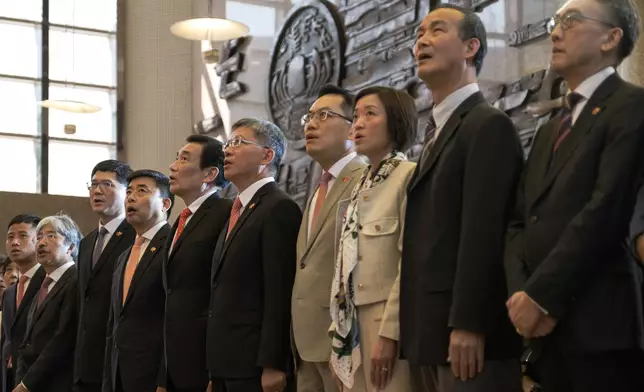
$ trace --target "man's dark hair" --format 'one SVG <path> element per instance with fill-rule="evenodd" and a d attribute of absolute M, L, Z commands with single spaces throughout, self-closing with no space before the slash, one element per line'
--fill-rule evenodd
<path fill-rule="evenodd" d="M 597 0 L 608 12 L 608 20 L 623 31 L 623 35 L 620 41 L 617 53 L 618 61 L 617 66 L 627 57 L 631 54 L 638 39 L 641 27 L 641 21 L 636 7 L 632 0 Z"/>
<path fill-rule="evenodd" d="M 9 257 L 1 253 L 0 254 L 0 274 L 4 274 L 8 265 L 12 262 Z"/>
<path fill-rule="evenodd" d="M 347 90 L 337 86 L 330 84 L 328 84 L 321 88 L 318 94 L 318 98 L 328 95 L 339 95 L 343 97 L 342 110 L 344 111 L 343 115 L 350 117 L 352 116 L 352 112 L 354 105 L 355 99 L 353 95 Z"/>
<path fill-rule="evenodd" d="M 34 215 L 24 214 L 20 214 L 12 218 L 7 227 L 7 229 L 16 224 L 18 224 L 25 223 L 30 225 L 34 228 L 36 228 L 39 223 L 41 219 L 40 217 Z"/>
<path fill-rule="evenodd" d="M 154 180 L 162 198 L 169 198 L 171 201 L 171 205 L 167 212 L 167 216 L 170 216 L 170 214 L 174 205 L 175 197 L 170 190 L 170 181 L 168 177 L 164 174 L 158 171 L 145 169 L 146 170 L 139 170 L 135 171 L 128 176 L 127 180 L 128 184 L 135 179 L 144 177 L 147 178 L 151 178 Z"/>
<path fill-rule="evenodd" d="M 131 167 L 127 164 L 123 162 L 116 160 L 104 160 L 106 161 L 99 162 L 93 169 L 91 173 L 91 178 L 98 172 L 108 172 L 116 174 L 116 180 L 121 184 L 125 186 L 127 185 L 127 180 L 128 176 L 132 173 Z"/>
<path fill-rule="evenodd" d="M 225 157 L 223 149 L 223 143 L 212 137 L 205 135 L 198 135 L 191 135 L 186 138 L 186 143 L 195 143 L 202 146 L 202 153 L 200 159 L 200 168 L 205 169 L 211 167 L 216 167 L 218 170 L 218 174 L 214 184 L 220 188 L 224 188 L 228 184 L 228 180 L 224 176 L 224 161 Z"/>
<path fill-rule="evenodd" d="M 452 4 L 440 4 L 436 9 L 444 8 L 457 10 L 464 15 L 462 20 L 460 23 L 460 37 L 463 41 L 475 38 L 480 42 L 479 48 L 473 59 L 476 70 L 476 74 L 479 75 L 483 65 L 483 61 L 487 52 L 487 35 L 485 27 L 481 19 L 473 10 Z"/>
<path fill-rule="evenodd" d="M 396 150 L 403 152 L 407 150 L 411 146 L 417 135 L 418 115 L 414 99 L 406 92 L 387 87 L 379 86 L 364 88 L 356 96 L 356 103 L 362 98 L 368 95 L 376 95 L 385 109 L 387 120 L 387 129 Z"/>

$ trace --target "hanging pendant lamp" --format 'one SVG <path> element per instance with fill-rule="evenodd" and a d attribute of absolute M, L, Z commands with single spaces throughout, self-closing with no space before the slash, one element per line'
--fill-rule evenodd
<path fill-rule="evenodd" d="M 181 21 L 173 24 L 170 29 L 174 35 L 184 39 L 202 41 L 216 41 L 214 42 L 226 41 L 242 37 L 247 35 L 249 31 L 248 27 L 242 23 L 227 19 L 215 18 L 198 18 Z"/>

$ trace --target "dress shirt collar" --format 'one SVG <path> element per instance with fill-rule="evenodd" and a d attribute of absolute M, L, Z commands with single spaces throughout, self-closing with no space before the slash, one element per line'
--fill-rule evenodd
<path fill-rule="evenodd" d="M 24 275 L 28 277 L 31 280 L 35 274 L 41 266 L 39 263 L 36 263 L 31 269 L 24 273 Z"/>
<path fill-rule="evenodd" d="M 472 83 L 467 85 L 466 85 L 455 91 L 448 96 L 439 104 L 435 106 L 432 111 L 432 114 L 434 118 L 437 129 L 441 129 L 455 110 L 468 98 L 475 93 L 479 91 L 479 87 L 477 83 Z"/>
<path fill-rule="evenodd" d="M 258 190 L 262 187 L 267 184 L 275 181 L 273 177 L 268 177 L 259 180 L 254 183 L 238 195 L 243 207 L 244 207 L 250 202 Z"/>
<path fill-rule="evenodd" d="M 192 213 L 193 214 L 195 214 L 202 204 L 211 196 L 219 190 L 219 188 L 218 187 L 214 187 L 210 189 L 205 193 L 192 202 L 188 207 Z"/>
<path fill-rule="evenodd" d="M 143 234 L 142 237 L 146 239 L 147 241 L 151 241 L 158 232 L 163 226 L 167 224 L 166 220 L 162 220 Z"/>
<path fill-rule="evenodd" d="M 334 179 L 338 177 L 343 169 L 355 158 L 357 157 L 357 153 L 355 152 L 350 152 L 350 153 L 346 155 L 331 166 L 331 167 L 328 171 L 333 177 Z"/>
<path fill-rule="evenodd" d="M 106 228 L 110 235 L 113 235 L 114 233 L 120 225 L 124 220 L 125 219 L 125 215 L 123 214 L 111 220 L 111 221 L 104 225 L 99 221 L 99 232 L 102 227 Z"/>
<path fill-rule="evenodd" d="M 56 269 L 56 270 L 52 272 L 49 276 L 54 282 L 58 282 L 62 276 L 67 270 L 68 269 L 75 264 L 73 261 L 69 261 Z"/>
<path fill-rule="evenodd" d="M 611 66 L 609 66 L 596 73 L 585 80 L 575 89 L 575 93 L 582 95 L 587 101 L 591 97 L 598 87 L 610 76 L 615 73 L 615 69 Z"/>

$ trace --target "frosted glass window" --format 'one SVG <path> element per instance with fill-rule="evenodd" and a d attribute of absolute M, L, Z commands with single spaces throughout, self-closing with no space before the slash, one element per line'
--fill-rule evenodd
<path fill-rule="evenodd" d="M 0 66 L 0 73 L 4 74 L 38 78 L 40 77 L 41 51 L 41 29 L 37 26 L 26 24 L 0 21 L 0 51 L 1 55 Z"/>
<path fill-rule="evenodd" d="M 116 159 L 116 148 L 113 146 L 106 146 L 89 144 L 80 142 L 58 141 L 51 140 L 49 146 L 49 193 L 52 194 L 84 197 L 88 196 L 87 184 L 91 177 L 91 172 L 94 166 L 99 162 L 108 159 Z"/>
<path fill-rule="evenodd" d="M 28 138 L 6 136 L 0 135 L 0 168 L 0 191 L 35 193 L 39 192 L 39 160 L 40 152 L 39 143 L 36 139 Z"/>
<path fill-rule="evenodd" d="M 56 29 L 52 28 L 50 32 L 49 54 L 50 58 L 49 71 L 49 78 L 56 80 L 108 86 L 116 86 L 116 42 L 115 37 L 106 34 L 92 33 Z"/>
<path fill-rule="evenodd" d="M 10 108 L 10 110 L 4 110 L 0 118 L 0 133 L 6 133 L 30 135 L 35 136 L 39 134 L 40 108 L 37 103 L 40 99 L 40 85 L 33 82 L 14 79 L 8 79 L 0 78 L 0 107 L 5 108 Z"/>
<path fill-rule="evenodd" d="M 116 98 L 114 90 L 108 90 L 85 88 L 77 88 L 54 85 L 50 85 L 49 94 L 49 99 L 64 99 L 80 101 L 99 106 L 101 110 L 95 113 L 72 113 L 64 111 L 52 109 L 49 110 L 49 135 L 53 137 L 60 137 L 72 139 L 97 141 L 101 142 L 112 143 L 116 143 L 116 126 L 115 122 L 116 110 Z M 76 126 L 76 133 L 71 135 L 64 134 L 64 125 L 71 124 Z"/>
<path fill-rule="evenodd" d="M 50 0 L 50 15 L 49 19 L 51 23 L 110 31 L 116 31 L 117 21 L 117 0 Z"/>
<path fill-rule="evenodd" d="M 276 10 L 272 7 L 245 3 L 237 1 L 228 0 L 226 4 L 226 18 L 243 23 L 249 27 L 249 34 L 253 36 L 264 37 L 273 37 L 276 33 Z"/>
<path fill-rule="evenodd" d="M 25 0 L 13 1 L 5 0 L 0 2 L 0 16 L 18 19 L 23 19 L 37 21 L 42 21 L 42 0 Z"/>

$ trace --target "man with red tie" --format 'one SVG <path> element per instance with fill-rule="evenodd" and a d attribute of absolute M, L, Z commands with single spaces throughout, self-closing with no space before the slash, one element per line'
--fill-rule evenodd
<path fill-rule="evenodd" d="M 258 392 L 263 391 L 280 392 L 284 390 L 287 378 L 292 368 L 292 357 L 290 347 L 290 305 L 296 265 L 296 242 L 302 215 L 298 205 L 275 184 L 274 178 L 283 160 L 286 150 L 286 138 L 277 126 L 265 120 L 247 118 L 237 121 L 232 127 L 232 136 L 225 146 L 225 175 L 240 192 L 232 207 L 228 224 L 219 237 L 212 263 L 210 310 L 208 314 L 207 357 L 213 392 Z"/>
<path fill-rule="evenodd" d="M 158 384 L 170 392 L 204 392 L 208 384 L 205 343 L 210 289 L 210 275 L 211 263 L 217 238 L 225 225 L 230 213 L 232 201 L 220 198 L 218 191 L 227 185 L 223 172 L 224 155 L 221 142 L 211 137 L 200 135 L 192 135 L 187 138 L 187 144 L 180 149 L 175 160 L 170 167 L 170 191 L 182 199 L 188 207 L 182 210 L 169 235 L 165 261 L 163 265 L 163 282 L 166 293 L 164 328 L 164 350 Z"/>

